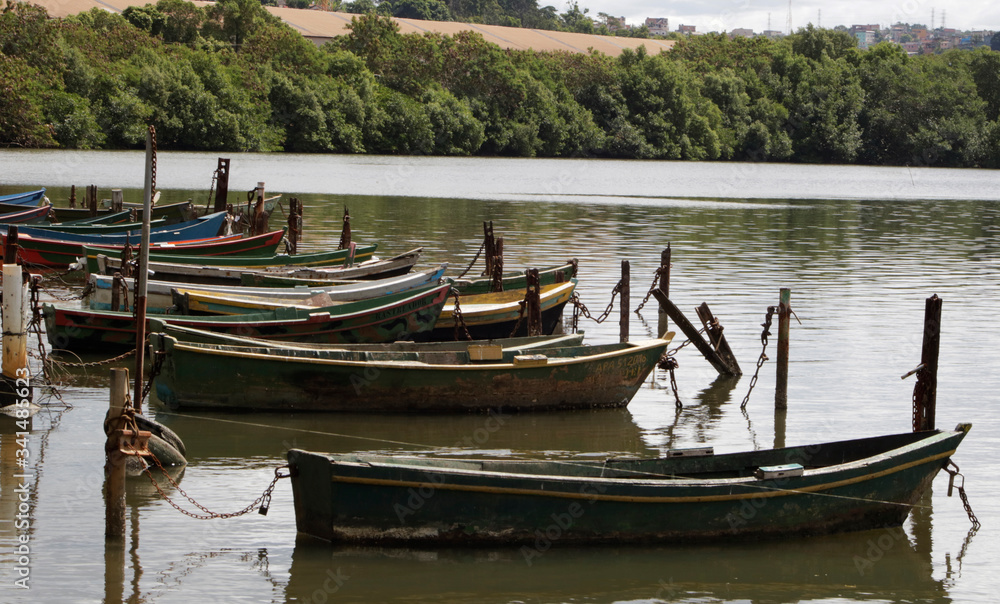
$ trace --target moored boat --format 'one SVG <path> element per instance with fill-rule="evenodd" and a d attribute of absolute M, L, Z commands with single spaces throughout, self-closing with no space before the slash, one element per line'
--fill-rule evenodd
<path fill-rule="evenodd" d="M 0 204 L 6 204 L 24 206 L 33 206 L 38 205 L 45 197 L 46 188 L 43 188 L 38 190 L 4 195 L 0 195 Z"/>
<path fill-rule="evenodd" d="M 0 226 L 5 230 L 7 225 L 14 224 L 18 225 L 29 224 L 33 226 L 39 226 L 47 221 L 49 213 L 49 207 L 48 205 L 33 207 L 23 207 L 19 210 L 0 214 Z"/>
<path fill-rule="evenodd" d="M 414 350 L 372 351 L 215 345 L 181 342 L 169 335 L 152 333 L 151 348 L 163 361 L 155 385 L 158 398 L 171 408 L 227 408 L 231 409 L 367 412 L 480 412 L 491 410 L 533 411 L 623 407 L 627 405 L 666 350 L 670 338 L 607 345 L 509 348 L 499 341 L 487 351 L 460 350 L 428 351 Z M 231 387 L 236 379 L 241 387 Z"/>
<path fill-rule="evenodd" d="M 821 534 L 900 526 L 940 470 L 945 467 L 972 426 L 960 423 L 957 429 L 898 434 L 777 449 L 715 455 L 710 450 L 670 452 L 666 458 L 532 461 L 503 459 L 461 460 L 350 454 L 328 455 L 293 449 L 288 452 L 298 532 L 333 541 L 372 544 L 524 544 L 520 551 L 529 562 L 553 545 L 589 544 L 727 542 L 736 540 L 790 538 Z"/>
<path fill-rule="evenodd" d="M 285 308 L 269 312 L 240 315 L 204 317 L 147 313 L 147 334 L 149 321 L 155 319 L 213 331 L 278 340 L 337 343 L 368 342 L 384 342 L 408 338 L 432 328 L 450 291 L 450 282 L 372 299 L 345 303 L 307 311 Z M 54 350 L 87 350 L 104 351 L 128 349 L 135 346 L 136 320 L 131 312 L 94 310 L 42 304 L 48 340 Z"/>

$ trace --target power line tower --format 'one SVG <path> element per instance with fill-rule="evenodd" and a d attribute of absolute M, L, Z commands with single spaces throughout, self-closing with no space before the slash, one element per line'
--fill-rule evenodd
<path fill-rule="evenodd" d="M 788 32 L 788 36 L 792 34 L 792 0 L 789 0 L 786 28 Z"/>

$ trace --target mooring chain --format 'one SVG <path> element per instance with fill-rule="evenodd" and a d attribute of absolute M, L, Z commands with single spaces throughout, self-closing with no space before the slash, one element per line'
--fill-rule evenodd
<path fill-rule="evenodd" d="M 450 293 L 454 298 L 455 302 L 454 307 L 453 314 L 455 321 L 454 329 L 455 333 L 455 340 L 459 341 L 460 339 L 471 340 L 473 339 L 467 328 L 460 306 L 460 293 L 458 289 L 454 287 L 450 289 Z"/>
<path fill-rule="evenodd" d="M 762 325 L 763 328 L 761 336 L 762 346 L 762 351 L 758 359 L 755 372 L 751 379 L 747 393 L 742 402 L 740 408 L 744 410 L 749 401 L 752 391 L 758 380 L 760 370 L 765 361 L 767 361 L 766 350 L 768 343 L 768 336 L 771 335 L 769 330 L 772 323 L 773 314 L 778 310 L 778 306 L 769 306 L 767 310 L 765 321 Z"/>
<path fill-rule="evenodd" d="M 239 511 L 230 513 L 220 513 L 214 512 L 200 504 L 185 492 L 174 480 L 151 451 L 148 455 L 173 487 L 190 503 L 206 514 L 198 514 L 184 509 L 169 497 L 163 490 L 156 480 L 147 464 L 144 470 L 154 487 L 167 503 L 180 512 L 192 518 L 205 520 L 216 519 L 225 519 L 239 517 L 247 514 L 258 508 L 261 515 L 267 515 L 273 490 L 280 479 L 290 477 L 291 473 L 282 475 L 281 470 L 290 466 L 280 466 L 274 470 L 275 476 L 263 493 L 249 505 Z"/>
<path fill-rule="evenodd" d="M 135 348 L 117 356 L 104 360 L 98 361 L 77 363 L 52 359 L 51 356 L 47 356 L 46 362 L 63 367 L 85 368 L 98 367 L 120 361 L 131 356 L 135 353 Z"/>
<path fill-rule="evenodd" d="M 579 309 L 580 313 L 585 317 L 593 320 L 599 324 L 604 322 L 612 312 L 615 299 L 622 289 L 623 284 L 620 279 L 613 289 L 611 299 L 605 311 L 598 317 L 594 317 L 586 306 L 580 299 L 576 292 L 573 293 L 570 299 L 574 306 L 574 309 Z"/>
<path fill-rule="evenodd" d="M 472 261 L 470 263 L 466 268 L 457 278 L 461 278 L 465 276 L 477 262 L 485 248 L 486 243 L 485 238 L 484 240 Z"/>
<path fill-rule="evenodd" d="M 668 371 L 671 387 L 675 400 L 675 405 L 678 410 L 684 408 L 680 399 L 675 376 L 675 369 L 680 366 L 678 362 L 674 357 L 672 352 L 667 352 L 659 360 L 657 366 Z M 682 344 L 677 350 L 684 346 Z"/>
<path fill-rule="evenodd" d="M 156 193 L 157 155 L 157 143 L 155 126 L 149 124 L 148 129 L 151 140 L 151 195 Z"/>
<path fill-rule="evenodd" d="M 964 508 L 973 526 L 973 530 L 978 530 L 982 525 L 974 513 L 968 500 L 964 485 L 965 478 L 957 465 L 950 458 L 944 469 L 949 475 L 949 484 L 947 493 L 950 498 L 952 491 L 955 486 L 955 478 L 960 477 L 961 481 L 957 486 L 958 492 Z"/>
<path fill-rule="evenodd" d="M 210 191 L 208 196 L 208 200 L 206 204 L 206 212 L 211 205 L 214 191 L 214 189 L 219 173 L 219 169 L 216 169 L 213 173 L 210 187 Z"/>
<path fill-rule="evenodd" d="M 647 303 L 656 289 L 662 274 L 666 274 L 669 269 L 668 267 L 659 267 L 656 271 L 651 286 L 645 296 L 634 312 L 638 315 L 641 310 Z"/>
<path fill-rule="evenodd" d="M 161 349 L 157 351 L 152 352 L 153 360 L 151 364 L 151 368 L 148 379 L 144 386 L 140 395 L 139 405 L 142 406 L 143 401 L 147 400 L 152 388 L 154 380 L 160 373 L 166 356 L 166 351 Z M 161 346 L 164 344 L 161 338 Z"/>

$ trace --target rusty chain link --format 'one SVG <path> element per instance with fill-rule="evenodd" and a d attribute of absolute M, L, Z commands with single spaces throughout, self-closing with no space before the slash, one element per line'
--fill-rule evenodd
<path fill-rule="evenodd" d="M 220 513 L 214 512 L 200 504 L 185 492 L 169 474 L 152 452 L 148 455 L 173 487 L 190 503 L 206 514 L 200 514 L 184 509 L 169 497 L 163 490 L 156 480 L 147 464 L 144 470 L 154 487 L 164 500 L 179 512 L 192 518 L 204 520 L 233 518 L 245 515 L 259 508 L 260 515 L 266 515 L 270 504 L 272 491 L 280 479 L 290 477 L 292 473 L 286 474 L 281 474 L 281 469 L 290 467 L 286 465 L 277 467 L 274 472 L 275 476 L 263 493 L 249 505 L 239 511 L 230 513 Z"/>
<path fill-rule="evenodd" d="M 778 306 L 769 306 L 767 310 L 765 321 L 762 325 L 763 328 L 761 336 L 762 346 L 762 351 L 758 359 L 755 372 L 751 379 L 747 393 L 742 402 L 740 408 L 745 410 L 752 392 L 757 382 L 759 376 L 759 372 L 764 362 L 768 360 L 766 354 L 766 350 L 768 343 L 768 336 L 771 335 L 769 330 L 772 323 L 773 314 L 778 310 Z"/>
<path fill-rule="evenodd" d="M 682 409 L 683 405 L 680 399 L 675 376 L 675 369 L 680 366 L 678 362 L 672 355 L 672 353 L 668 352 L 663 355 L 659 360 L 657 364 L 658 368 L 666 370 L 669 372 L 671 388 L 675 399 L 675 405 L 677 409 Z"/>
<path fill-rule="evenodd" d="M 575 291 L 571 296 L 570 301 L 574 306 L 574 328 L 575 330 L 577 318 L 576 314 L 577 310 L 585 317 L 594 321 L 599 324 L 604 322 L 612 312 L 615 299 L 622 289 L 622 282 L 620 279 L 613 289 L 611 299 L 605 311 L 597 318 L 593 317 L 591 313 L 584 303 L 580 300 L 579 296 Z"/>
<path fill-rule="evenodd" d="M 957 487 L 964 508 L 969 518 L 973 525 L 973 530 L 978 530 L 982 525 L 971 508 L 965 489 L 964 484 L 965 477 L 961 474 L 958 466 L 949 457 L 948 462 L 944 469 L 950 476 L 947 496 L 951 496 L 954 483 L 956 477 L 961 477 L 962 481 Z"/>
<path fill-rule="evenodd" d="M 651 286 L 638 306 L 634 311 L 637 315 L 647 303 L 656 289 L 661 278 L 661 275 L 665 274 L 670 269 L 667 267 L 659 267 L 655 273 Z"/>
<path fill-rule="evenodd" d="M 156 189 L 157 156 L 157 143 L 155 126 L 149 124 L 148 129 L 151 139 L 151 196 L 155 195 Z"/>
<path fill-rule="evenodd" d="M 460 279 L 466 275 L 472 268 L 476 263 L 480 257 L 485 248 L 486 241 L 484 240 L 472 261 L 470 263 L 466 268 L 457 278 Z"/>
<path fill-rule="evenodd" d="M 453 313 L 455 320 L 454 330 L 455 332 L 455 341 L 459 341 L 464 335 L 464 339 L 470 341 L 473 339 L 467 328 L 461 309 L 459 300 L 460 296 L 460 291 L 456 288 L 452 287 L 450 290 L 450 295 L 454 296 L 455 302 Z"/>

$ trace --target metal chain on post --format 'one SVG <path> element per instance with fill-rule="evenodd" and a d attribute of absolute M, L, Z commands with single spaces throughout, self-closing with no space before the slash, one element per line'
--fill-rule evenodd
<path fill-rule="evenodd" d="M 517 332 L 523 321 L 525 316 L 526 304 L 526 299 L 519 302 L 519 312 L 518 319 L 508 337 L 513 338 Z"/>
<path fill-rule="evenodd" d="M 570 299 L 574 306 L 574 314 L 578 310 L 585 317 L 593 320 L 599 324 L 604 322 L 612 312 L 615 299 L 620 292 L 623 285 L 621 279 L 612 290 L 612 298 L 604 312 L 597 318 L 593 317 L 590 311 L 582 302 L 576 292 L 573 293 Z"/>
<path fill-rule="evenodd" d="M 213 173 L 210 187 L 210 191 L 208 196 L 208 200 L 206 204 L 206 214 L 212 205 L 213 199 L 213 195 L 215 188 L 216 182 L 219 174 L 219 170 L 217 168 Z"/>
<path fill-rule="evenodd" d="M 672 355 L 672 353 L 665 353 L 658 362 L 657 367 L 661 369 L 666 369 L 669 373 L 671 387 L 675 400 L 675 405 L 678 410 L 683 408 L 683 405 L 680 399 L 675 376 L 675 369 L 680 366 L 678 362 Z"/>
<path fill-rule="evenodd" d="M 459 290 L 453 287 L 450 291 L 450 295 L 454 296 L 455 302 L 455 307 L 453 313 L 455 320 L 455 324 L 454 328 L 455 332 L 455 341 L 459 341 L 463 336 L 465 340 L 471 341 L 473 339 L 468 330 L 461 311 L 460 302 L 460 294 Z"/>
<path fill-rule="evenodd" d="M 484 240 L 479 249 L 477 253 L 473 259 L 467 267 L 457 278 L 461 278 L 465 276 L 477 262 L 485 248 L 487 242 Z"/>
<path fill-rule="evenodd" d="M 763 329 L 761 336 L 762 346 L 762 351 L 758 359 L 755 372 L 751 379 L 748 391 L 741 404 L 740 408 L 745 409 L 749 401 L 751 394 L 759 376 L 759 372 L 764 362 L 768 359 L 766 355 L 766 350 L 768 343 L 768 336 L 771 335 L 769 330 L 772 323 L 773 314 L 778 310 L 778 306 L 769 306 L 767 310 L 765 321 L 762 325 Z"/>
<path fill-rule="evenodd" d="M 661 267 L 656 270 L 651 286 L 645 296 L 634 312 L 638 314 L 652 296 L 657 287 L 662 274 L 667 270 Z"/>
<path fill-rule="evenodd" d="M 958 466 L 949 458 L 948 463 L 944 469 L 950 476 L 947 494 L 950 498 L 952 494 L 956 477 L 961 477 L 961 482 L 957 487 L 964 508 L 969 518 L 973 525 L 973 530 L 978 530 L 982 525 L 971 508 L 965 490 L 964 483 L 965 477 L 961 474 Z"/>

